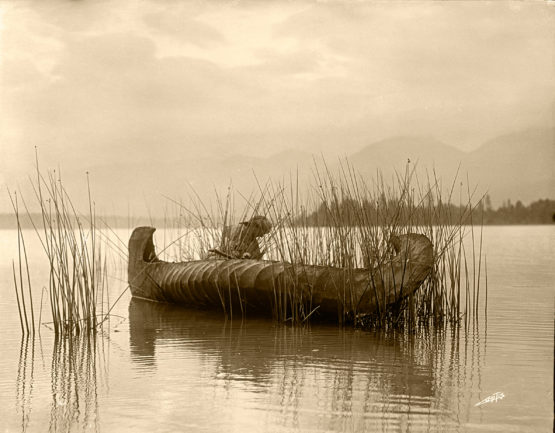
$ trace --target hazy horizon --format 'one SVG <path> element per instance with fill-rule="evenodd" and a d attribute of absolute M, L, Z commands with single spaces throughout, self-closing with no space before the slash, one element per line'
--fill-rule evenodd
<path fill-rule="evenodd" d="M 3 158 L 0 167 L 0 185 L 16 189 L 33 173 L 36 147 L 43 167 L 61 167 L 73 181 L 74 173 L 97 172 L 97 202 L 112 206 L 144 206 L 144 200 L 157 208 L 160 194 L 175 195 L 175 184 L 190 181 L 201 185 L 220 182 L 221 167 L 201 166 L 200 161 L 222 160 L 231 156 L 265 158 L 292 150 L 324 156 L 331 160 L 360 151 L 371 144 L 395 137 L 427 137 L 469 154 L 490 140 L 528 130 L 553 131 L 555 103 L 555 9 L 550 2 L 320 2 L 234 2 L 112 1 L 104 0 L 76 2 L 60 1 L 10 1 L 0 4 L 0 140 Z M 147 183 L 136 185 L 132 180 L 148 169 L 154 171 Z M 527 176 L 537 163 L 531 160 L 517 175 Z M 554 155 L 548 151 L 539 161 L 549 164 Z M 550 190 L 543 176 L 537 191 Z M 0 211 L 10 206 L 5 196 L 0 201 Z"/>

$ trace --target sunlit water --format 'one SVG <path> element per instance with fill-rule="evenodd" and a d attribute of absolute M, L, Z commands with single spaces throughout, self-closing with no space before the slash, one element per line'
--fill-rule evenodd
<path fill-rule="evenodd" d="M 485 227 L 484 236 L 488 275 L 488 320 L 481 311 L 477 326 L 408 334 L 367 332 L 322 325 L 300 328 L 276 325 L 269 320 L 256 319 L 225 321 L 221 314 L 194 311 L 131 299 L 127 291 L 114 308 L 109 330 L 93 339 L 85 337 L 55 340 L 53 332 L 43 325 L 39 338 L 21 338 L 10 263 L 17 255 L 17 237 L 14 231 L 0 231 L 0 325 L 2 354 L 0 368 L 0 431 L 61 431 L 146 432 L 191 431 L 207 432 L 372 431 L 552 431 L 553 421 L 553 330 L 555 263 L 555 226 L 534 227 Z M 36 306 L 40 303 L 41 287 L 47 284 L 47 269 L 39 246 L 27 232 Z M 111 302 L 125 289 L 125 270 L 115 261 L 110 272 Z M 477 406 L 478 402 L 499 391 L 505 398 Z M 49 322 L 49 312 L 43 308 L 42 321 Z M 123 229 L 120 233 L 125 242 L 130 233 Z"/>

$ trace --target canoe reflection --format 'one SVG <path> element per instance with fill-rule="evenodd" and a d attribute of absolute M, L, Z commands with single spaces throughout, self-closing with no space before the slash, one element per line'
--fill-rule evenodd
<path fill-rule="evenodd" d="M 216 370 L 213 377 L 234 380 L 245 380 L 257 385 L 273 386 L 281 379 L 291 378 L 291 388 L 310 370 L 320 372 L 326 380 L 326 385 L 343 394 L 342 399 L 349 399 L 348 394 L 362 383 L 353 383 L 354 378 L 364 380 L 368 389 L 374 390 L 388 400 L 397 396 L 418 397 L 418 402 L 425 404 L 433 394 L 434 376 L 433 372 L 434 356 L 427 345 L 418 344 L 415 339 L 339 328 L 335 325 L 321 325 L 304 328 L 285 326 L 266 320 L 250 318 L 246 321 L 226 321 L 221 314 L 186 309 L 168 304 L 155 303 L 132 298 L 129 308 L 130 338 L 131 355 L 134 362 L 148 368 L 156 368 L 157 348 L 170 345 L 176 357 L 181 352 L 194 353 L 216 358 Z"/>

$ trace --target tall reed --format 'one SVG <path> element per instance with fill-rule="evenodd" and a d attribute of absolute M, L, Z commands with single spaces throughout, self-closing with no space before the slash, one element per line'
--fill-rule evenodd
<path fill-rule="evenodd" d="M 106 260 L 98 238 L 99 232 L 96 221 L 95 207 L 91 196 L 90 185 L 87 172 L 88 214 L 84 215 L 79 214 L 64 186 L 60 174 L 54 171 L 43 175 L 40 171 L 37 158 L 36 179 L 31 179 L 31 184 L 34 191 L 36 204 L 40 209 L 40 221 L 33 221 L 27 203 L 23 200 L 24 207 L 45 253 L 49 266 L 48 289 L 49 301 L 53 328 L 56 334 L 78 334 L 84 332 L 95 332 L 104 320 L 99 320 L 98 303 L 102 304 L 107 276 L 105 269 Z M 30 276 L 24 237 L 20 221 L 20 212 L 16 194 L 10 194 L 18 225 L 18 277 L 14 263 L 14 280 L 22 330 L 25 333 L 33 333 L 36 328 Z M 24 293 L 23 262 L 27 276 L 28 296 Z"/>
<path fill-rule="evenodd" d="M 477 319 L 479 312 L 481 278 L 486 277 L 481 265 L 483 258 L 481 222 L 479 238 L 475 238 L 475 214 L 480 201 L 468 187 L 463 200 L 462 184 L 459 190 L 459 205 L 454 204 L 458 181 L 458 172 L 446 187 L 434 173 L 427 173 L 424 181 L 417 176 L 415 166 L 409 162 L 404 171 L 387 180 L 378 172 L 374 180 L 363 178 L 348 161 L 341 161 L 337 169 L 332 171 L 324 160 L 314 162 L 313 184 L 307 188 L 300 185 L 298 174 L 292 174 L 287 182 L 261 184 L 257 179 L 258 193 L 242 199 L 240 218 L 235 217 L 235 197 L 229 190 L 226 198 L 217 197 L 217 212 L 210 214 L 211 207 L 201 204 L 197 196 L 192 208 L 186 208 L 180 201 L 179 205 L 197 224 L 196 229 L 201 242 L 188 244 L 203 250 L 195 258 L 203 257 L 208 249 L 220 243 L 224 225 L 234 223 L 254 214 L 264 215 L 274 222 L 274 227 L 261 241 L 261 249 L 266 251 L 265 259 L 290 262 L 292 268 L 313 265 L 340 267 L 350 271 L 361 268 L 369 269 L 370 289 L 378 301 L 377 312 L 371 315 L 360 315 L 345 308 L 338 310 L 338 322 L 367 327 L 407 327 L 411 329 L 424 323 L 468 323 L 471 317 Z M 408 233 L 419 233 L 429 238 L 434 246 L 432 273 L 415 293 L 402 299 L 394 305 L 386 304 L 384 293 L 378 293 L 386 280 L 392 253 L 391 238 Z M 317 308 L 298 286 L 293 277 L 287 289 L 274 295 L 274 315 L 278 320 L 301 323 L 318 316 Z M 349 285 L 340 297 L 344 306 L 353 304 Z M 180 259 L 191 260 L 191 251 L 187 251 Z"/>
<path fill-rule="evenodd" d="M 34 307 L 27 251 L 22 229 L 17 193 L 11 194 L 8 189 L 9 196 L 13 208 L 17 224 L 18 266 L 18 273 L 14 261 L 12 261 L 12 266 L 14 285 L 16 297 L 21 328 L 23 334 L 34 334 L 36 329 L 35 324 Z M 25 268 L 26 279 L 23 278 L 23 264 Z M 27 284 L 27 299 L 25 293 L 25 284 Z"/>

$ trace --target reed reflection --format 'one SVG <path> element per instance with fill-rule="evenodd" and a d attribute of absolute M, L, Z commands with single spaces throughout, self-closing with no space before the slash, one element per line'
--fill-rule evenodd
<path fill-rule="evenodd" d="M 17 379 L 16 384 L 17 388 L 16 393 L 16 410 L 21 416 L 21 431 L 24 432 L 28 429 L 32 407 L 32 398 L 34 383 L 35 346 L 35 335 L 26 334 L 21 337 Z"/>
<path fill-rule="evenodd" d="M 103 351 L 95 334 L 90 333 L 56 338 L 54 342 L 51 369 L 51 381 L 52 401 L 51 405 L 49 431 L 54 432 L 85 431 L 98 431 L 99 427 L 98 382 L 99 371 L 98 367 L 100 359 L 103 355 Z"/>
<path fill-rule="evenodd" d="M 228 385 L 241 381 L 250 385 L 249 391 L 265 393 L 265 409 L 273 408 L 280 413 L 289 413 L 282 419 L 284 427 L 295 428 L 303 427 L 303 419 L 318 413 L 318 428 L 335 430 L 367 428 L 378 420 L 394 418 L 396 423 L 402 418 L 407 422 L 439 422 L 438 428 L 458 424 L 461 418 L 467 418 L 471 405 L 470 395 L 460 395 L 453 384 L 467 381 L 465 363 L 472 364 L 472 375 L 480 375 L 479 357 L 474 350 L 476 342 L 470 337 L 462 337 L 466 345 L 463 366 L 459 354 L 461 337 L 456 330 L 445 329 L 432 331 L 424 329 L 412 334 L 403 332 L 375 333 L 338 328 L 334 326 L 313 325 L 309 328 L 282 326 L 267 320 L 227 321 L 217 314 L 185 309 L 175 306 L 132 299 L 129 308 L 131 358 L 136 363 L 155 370 L 157 361 L 157 349 L 171 344 L 172 354 L 165 352 L 164 356 L 196 355 L 215 359 L 213 375 L 215 386 Z M 345 417 L 357 420 L 356 425 L 344 426 Z"/>
<path fill-rule="evenodd" d="M 98 393 L 99 379 L 107 378 L 107 364 L 104 359 L 104 338 L 98 338 L 93 334 L 83 334 L 72 336 L 54 338 L 50 363 L 45 358 L 40 334 L 26 335 L 21 339 L 16 384 L 16 412 L 20 418 L 21 431 L 48 431 L 53 432 L 98 431 L 99 427 L 98 418 L 99 410 Z M 45 406 L 40 397 L 44 392 L 44 385 L 50 388 L 52 399 L 49 406 Z M 36 384 L 37 362 L 41 367 L 37 373 L 50 372 L 50 382 L 45 382 L 43 376 Z M 34 389 L 38 387 L 39 400 L 34 403 L 36 413 L 32 414 Z M 40 348 L 41 357 L 36 358 L 37 348 Z"/>

